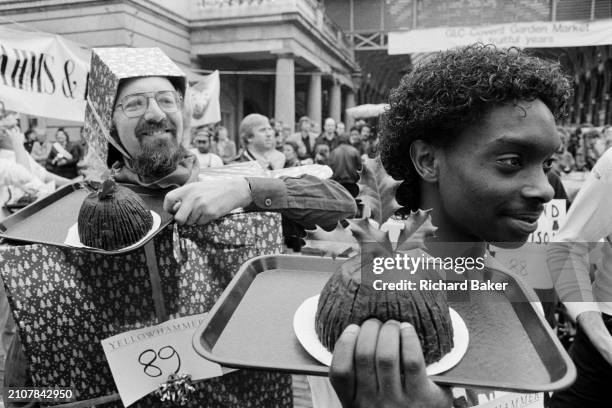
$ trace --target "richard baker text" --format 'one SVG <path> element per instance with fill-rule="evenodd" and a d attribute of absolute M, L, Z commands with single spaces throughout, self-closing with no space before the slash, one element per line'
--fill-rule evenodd
<path fill-rule="evenodd" d="M 440 291 L 505 291 L 508 284 L 507 282 L 501 282 L 483 281 L 472 279 L 459 282 L 452 282 L 440 280 L 433 280 L 424 279 L 416 281 L 402 280 L 394 282 L 386 282 L 382 280 L 374 280 L 372 284 L 374 289 L 380 291 L 384 291 L 388 290 L 393 291 L 431 290 Z"/>

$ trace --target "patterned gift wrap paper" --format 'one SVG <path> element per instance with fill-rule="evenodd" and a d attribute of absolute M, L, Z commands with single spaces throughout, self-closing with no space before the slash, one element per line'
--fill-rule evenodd
<path fill-rule="evenodd" d="M 79 401 L 116 393 L 116 388 L 99 340 L 125 331 L 157 324 L 144 250 L 140 249 L 125 255 L 109 256 L 42 245 L 29 245 L 0 248 L 0 271 L 31 369 L 34 383 L 37 387 L 56 386 L 73 388 Z M 209 310 L 242 264 L 254 256 L 281 253 L 282 241 L 280 215 L 267 213 L 232 214 L 205 226 L 183 227 L 178 230 L 188 252 L 187 260 L 180 265 L 174 258 L 171 225 L 155 237 L 155 247 L 165 304 L 169 313 L 175 317 L 203 313 Z M 238 371 L 219 378 L 197 383 L 197 392 L 189 407 L 292 407 L 291 379 L 289 375 L 252 371 Z M 162 406 L 157 397 L 146 397 L 133 406 L 138 407 Z M 120 401 L 103 406 L 122 406 Z"/>

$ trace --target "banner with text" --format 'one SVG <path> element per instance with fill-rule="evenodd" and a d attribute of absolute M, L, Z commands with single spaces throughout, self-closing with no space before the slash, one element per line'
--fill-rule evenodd
<path fill-rule="evenodd" d="M 90 50 L 56 35 L 38 32 L 20 31 L 0 26 L 0 99 L 6 109 L 26 114 L 79 122 L 84 121 L 85 97 L 90 56 Z"/>
<path fill-rule="evenodd" d="M 585 21 L 529 22 L 474 26 L 444 27 L 397 32 L 389 32 L 388 51 L 390 55 L 441 51 L 478 42 L 504 47 L 537 48 L 567 47 L 590 46 L 612 44 L 612 19 L 601 19 L 603 20 Z"/>

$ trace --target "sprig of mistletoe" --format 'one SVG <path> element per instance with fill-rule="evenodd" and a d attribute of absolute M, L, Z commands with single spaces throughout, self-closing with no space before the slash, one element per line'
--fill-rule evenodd
<path fill-rule="evenodd" d="M 358 199 L 364 206 L 362 218 L 348 220 L 348 226 L 345 228 L 339 223 L 333 231 L 326 231 L 318 227 L 314 230 L 307 231 L 307 239 L 328 242 L 330 247 L 322 251 L 323 255 L 335 257 L 339 255 L 338 251 L 334 249 L 332 244 L 342 243 L 371 252 L 378 256 L 390 256 L 397 251 L 407 251 L 418 248 L 425 248 L 425 239 L 434 235 L 436 228 L 431 222 L 430 210 L 419 210 L 411 213 L 406 219 L 400 220 L 404 224 L 395 247 L 391 241 L 388 232 L 379 228 L 401 207 L 395 198 L 396 191 L 401 182 L 394 179 L 386 173 L 379 157 L 372 159 L 367 159 L 364 163 L 360 174 Z"/>

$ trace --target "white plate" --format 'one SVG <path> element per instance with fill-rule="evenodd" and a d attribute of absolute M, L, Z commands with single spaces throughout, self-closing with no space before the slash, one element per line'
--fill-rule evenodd
<path fill-rule="evenodd" d="M 78 223 L 74 223 L 69 229 L 66 237 L 63 244 L 78 248 L 84 248 L 95 249 L 99 250 L 100 248 L 89 247 L 83 244 L 80 239 L 78 232 Z M 136 247 L 146 240 L 158 230 L 161 224 L 161 218 L 155 211 L 150 211 L 153 218 L 153 224 L 151 228 L 144 237 L 135 243 L 127 247 L 112 251 L 128 251 Z"/>
<path fill-rule="evenodd" d="M 294 315 L 293 323 L 294 331 L 304 349 L 313 357 L 323 364 L 330 366 L 332 359 L 332 354 L 320 341 L 316 333 L 315 326 L 315 318 L 318 304 L 319 294 L 305 300 L 299 307 Z M 451 351 L 440 360 L 427 366 L 427 375 L 435 375 L 444 372 L 450 369 L 460 362 L 467 350 L 469 341 L 469 333 L 464 321 L 454 309 L 449 308 L 450 315 L 453 328 L 453 340 L 454 346 Z"/>

